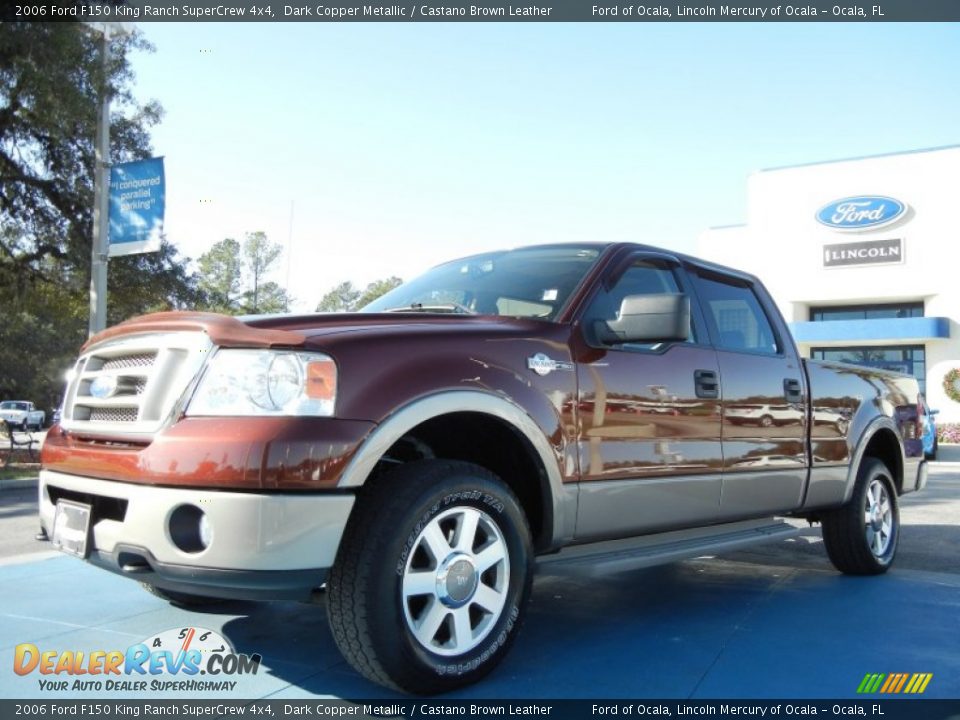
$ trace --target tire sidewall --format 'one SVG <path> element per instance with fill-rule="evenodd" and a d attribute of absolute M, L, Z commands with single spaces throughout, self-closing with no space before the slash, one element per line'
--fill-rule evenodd
<path fill-rule="evenodd" d="M 497 483 L 484 477 L 458 472 L 440 487 L 422 494 L 402 518 L 384 518 L 384 522 L 396 522 L 395 538 L 388 542 L 377 584 L 380 601 L 372 608 L 371 619 L 377 628 L 375 636 L 386 640 L 381 649 L 396 667 L 406 667 L 435 679 L 439 687 L 452 688 L 473 682 L 493 668 L 509 647 L 517 631 L 532 580 L 532 553 L 525 519 L 514 497 Z M 403 606 L 402 581 L 408 559 L 422 530 L 440 514 L 456 507 L 470 507 L 483 511 L 497 526 L 509 552 L 510 574 L 506 603 L 495 625 L 479 645 L 463 655 L 449 656 L 432 653 L 421 645 L 408 628 Z"/>

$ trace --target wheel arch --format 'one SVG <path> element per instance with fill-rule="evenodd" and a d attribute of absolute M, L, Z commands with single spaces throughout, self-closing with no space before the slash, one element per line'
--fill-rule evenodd
<path fill-rule="evenodd" d="M 382 471 L 384 462 L 403 462 L 395 459 L 397 448 L 404 443 L 420 443 L 435 456 L 475 463 L 498 475 L 516 494 L 530 523 L 535 549 L 541 551 L 561 546 L 572 537 L 576 515 L 576 489 L 566 487 L 562 479 L 558 454 L 536 422 L 519 406 L 507 399 L 476 391 L 452 391 L 421 398 L 393 413 L 370 434 L 344 470 L 338 483 L 339 488 L 357 488 Z"/>
<path fill-rule="evenodd" d="M 885 416 L 877 419 L 866 428 L 858 443 L 848 472 L 844 502 L 848 502 L 852 496 L 856 480 L 862 464 L 866 458 L 874 458 L 884 463 L 891 472 L 897 494 L 903 494 L 905 458 L 902 443 L 893 421 Z"/>

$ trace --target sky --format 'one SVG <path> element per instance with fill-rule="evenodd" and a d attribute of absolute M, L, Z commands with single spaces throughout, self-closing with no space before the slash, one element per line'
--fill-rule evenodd
<path fill-rule="evenodd" d="M 569 241 L 636 241 L 694 253 L 698 234 L 708 227 L 745 222 L 746 178 L 761 169 L 960 143 L 960 24 L 730 23 L 657 24 L 495 23 L 151 23 L 137 25 L 156 50 L 132 56 L 138 99 L 159 99 L 166 116 L 152 132 L 154 153 L 165 157 L 167 190 L 166 233 L 184 256 L 196 259 L 217 241 L 261 230 L 286 248 L 272 276 L 295 296 L 294 311 L 312 311 L 326 290 L 347 279 L 359 286 L 394 274 L 408 280 L 435 264 L 467 254 L 534 243 Z"/>

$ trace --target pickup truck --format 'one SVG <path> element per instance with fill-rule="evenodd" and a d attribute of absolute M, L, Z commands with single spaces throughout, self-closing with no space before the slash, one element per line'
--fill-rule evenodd
<path fill-rule="evenodd" d="M 632 244 L 557 244 L 478 255 L 441 265 L 354 313 L 238 318 L 199 313 L 161 313 L 133 319 L 94 336 L 83 349 L 67 388 L 61 423 L 48 433 L 42 452 L 39 520 L 56 547 L 143 584 L 178 606 L 212 602 L 219 598 L 324 600 L 335 643 L 354 668 L 372 681 L 411 693 L 436 694 L 476 681 L 503 659 L 523 620 L 534 572 L 599 574 L 718 552 L 798 532 L 783 516 L 822 523 L 826 554 L 840 572 L 856 575 L 882 574 L 892 565 L 900 536 L 898 497 L 925 487 L 927 468 L 919 441 L 916 379 L 892 372 L 802 359 L 770 295 L 756 277 L 662 249 Z M 777 407 L 776 422 L 740 423 L 751 409 Z"/>
<path fill-rule="evenodd" d="M 0 402 L 0 418 L 15 428 L 26 431 L 32 428 L 39 430 L 43 428 L 46 418 L 44 410 L 37 410 L 32 402 L 11 400 Z"/>

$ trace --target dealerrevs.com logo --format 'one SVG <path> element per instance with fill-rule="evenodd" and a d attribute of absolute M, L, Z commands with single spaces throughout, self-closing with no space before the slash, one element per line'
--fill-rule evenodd
<path fill-rule="evenodd" d="M 13 672 L 21 676 L 38 675 L 39 690 L 54 691 L 140 692 L 145 691 L 171 692 L 194 691 L 233 691 L 238 682 L 228 678 L 257 673 L 262 659 L 261 655 L 237 653 L 229 642 L 216 631 L 197 627 L 187 627 L 168 630 L 121 650 L 95 650 L 91 651 L 43 649 L 32 643 L 19 643 L 14 650 Z"/>

